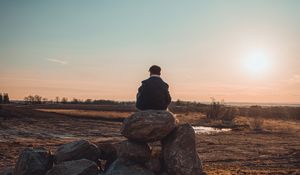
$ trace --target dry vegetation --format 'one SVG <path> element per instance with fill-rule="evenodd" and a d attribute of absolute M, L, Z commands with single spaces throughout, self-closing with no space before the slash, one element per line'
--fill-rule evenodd
<path fill-rule="evenodd" d="M 193 125 L 224 127 L 229 127 L 233 129 L 231 132 L 211 134 L 197 134 L 197 149 L 202 160 L 206 173 L 215 175 L 220 174 L 300 174 L 300 129 L 299 120 L 294 119 L 300 116 L 292 116 L 288 119 L 280 117 L 262 117 L 262 113 L 253 113 L 247 116 L 243 115 L 244 109 L 239 109 L 223 106 L 215 119 L 207 118 L 207 113 L 197 111 L 196 107 L 189 111 L 184 107 L 173 107 L 178 118 L 181 123 L 189 122 Z M 59 145 L 70 141 L 84 138 L 95 143 L 110 142 L 116 142 L 124 139 L 119 132 L 122 120 L 131 114 L 135 109 L 131 106 L 122 106 L 71 104 L 59 104 L 57 105 L 5 105 L 0 112 L 1 119 L 0 132 L 0 170 L 6 167 L 13 165 L 18 155 L 23 148 L 30 146 L 41 146 L 53 150 Z"/>

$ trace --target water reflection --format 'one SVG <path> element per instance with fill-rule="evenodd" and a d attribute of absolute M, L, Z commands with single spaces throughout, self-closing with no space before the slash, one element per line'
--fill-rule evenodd
<path fill-rule="evenodd" d="M 198 126 L 193 126 L 193 130 L 194 129 L 196 134 L 199 133 L 210 134 L 214 133 L 227 132 L 232 130 L 229 128 L 223 128 L 221 129 L 212 127 Z"/>

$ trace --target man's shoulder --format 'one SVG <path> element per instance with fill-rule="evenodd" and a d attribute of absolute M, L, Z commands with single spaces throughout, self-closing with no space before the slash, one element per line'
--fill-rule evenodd
<path fill-rule="evenodd" d="M 158 77 L 151 77 L 142 81 L 142 84 L 149 84 L 156 83 L 154 84 L 160 83 L 158 84 L 163 84 L 167 87 L 169 87 L 169 85 L 164 81 L 160 78 Z"/>
<path fill-rule="evenodd" d="M 150 79 L 146 79 L 141 82 L 142 84 L 146 84 L 149 80 Z"/>

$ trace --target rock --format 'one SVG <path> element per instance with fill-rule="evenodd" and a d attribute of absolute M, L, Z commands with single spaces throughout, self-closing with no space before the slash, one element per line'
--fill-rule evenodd
<path fill-rule="evenodd" d="M 155 175 L 154 173 L 147 169 L 143 167 L 142 166 L 130 161 L 121 159 L 117 159 L 109 168 L 104 174 L 105 175 Z"/>
<path fill-rule="evenodd" d="M 158 173 L 157 175 L 169 175 L 165 172 L 160 172 L 162 173 Z"/>
<path fill-rule="evenodd" d="M 53 157 L 50 152 L 43 148 L 37 148 L 33 149 L 31 148 L 27 148 L 23 150 L 18 159 L 14 169 L 14 175 L 44 175 L 48 170 L 52 168 L 53 164 Z"/>
<path fill-rule="evenodd" d="M 153 142 L 151 145 L 150 143 L 151 147 L 151 155 L 150 160 L 145 163 L 145 167 L 153 172 L 157 174 L 158 173 L 162 171 L 162 154 L 160 142 L 158 143 Z"/>
<path fill-rule="evenodd" d="M 104 171 L 106 171 L 112 163 L 116 160 L 118 155 L 117 154 L 117 148 L 116 144 L 108 143 L 100 143 L 102 144 L 97 144 L 98 147 L 101 152 L 100 159 L 105 160 L 106 160 L 104 167 Z"/>
<path fill-rule="evenodd" d="M 184 124 L 179 126 L 167 137 L 162 141 L 164 164 L 164 166 L 169 174 L 176 175 L 199 175 L 204 174 L 202 168 L 201 162 L 199 158 L 196 150 L 195 133 L 191 125 L 187 124 Z"/>
<path fill-rule="evenodd" d="M 145 167 L 155 173 L 158 173 L 162 170 L 161 165 L 161 161 L 159 157 L 151 157 L 150 160 L 145 163 Z"/>
<path fill-rule="evenodd" d="M 95 162 L 85 159 L 79 159 L 81 160 L 67 161 L 62 163 L 54 166 L 51 170 L 48 171 L 46 175 L 97 175 L 98 173 L 98 168 Z"/>
<path fill-rule="evenodd" d="M 160 140 L 168 135 L 176 126 L 176 120 L 172 113 L 162 110 L 148 110 L 144 111 L 139 111 L 135 113 L 125 120 L 121 129 L 121 131 L 122 135 L 126 137 L 130 140 L 138 141 L 139 142 L 151 142 Z"/>
<path fill-rule="evenodd" d="M 149 160 L 150 158 L 151 152 L 150 148 L 147 143 L 142 143 L 130 141 L 127 140 L 120 143 L 120 144 L 118 152 L 118 157 L 119 157 L 125 160 L 130 160 L 137 163 L 143 163 Z"/>
<path fill-rule="evenodd" d="M 100 156 L 101 153 L 97 146 L 85 140 L 78 140 L 80 141 L 76 141 L 59 146 L 55 154 L 55 163 L 58 164 L 65 161 L 76 160 L 83 159 L 87 159 L 96 162 Z"/>
<path fill-rule="evenodd" d="M 116 144 L 110 143 L 100 143 L 102 144 L 97 144 L 98 148 L 100 151 L 101 152 L 100 159 L 105 160 L 109 160 L 113 159 L 116 160 L 117 158 L 117 148 Z"/>
<path fill-rule="evenodd" d="M 10 168 L 7 168 L 0 172 L 0 175 L 13 175 L 13 169 L 15 168 L 12 167 L 8 167 Z"/>

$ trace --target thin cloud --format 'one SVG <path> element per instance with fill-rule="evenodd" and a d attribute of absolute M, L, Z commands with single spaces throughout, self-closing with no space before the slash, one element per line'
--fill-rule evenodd
<path fill-rule="evenodd" d="M 66 61 L 57 59 L 47 59 L 47 61 L 56 63 L 64 65 L 68 64 L 67 63 Z"/>

